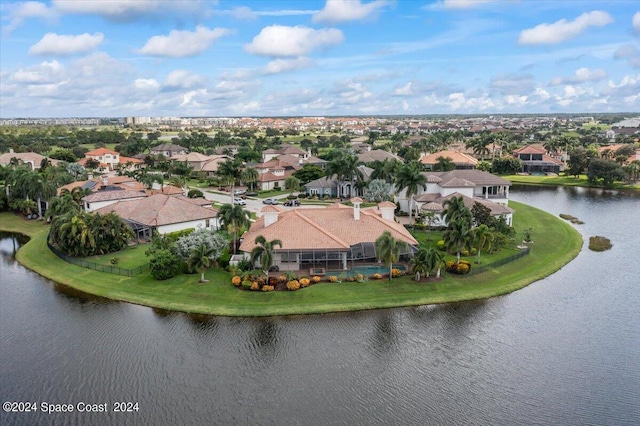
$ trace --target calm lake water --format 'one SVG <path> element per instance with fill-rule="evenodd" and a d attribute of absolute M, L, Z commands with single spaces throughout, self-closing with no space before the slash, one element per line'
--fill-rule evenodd
<path fill-rule="evenodd" d="M 87 297 L 42 278 L 19 265 L 13 258 L 14 239 L 0 239 L 0 400 L 38 402 L 37 413 L 0 413 L 1 425 L 79 424 L 86 425 L 168 424 L 349 425 L 635 425 L 640 424 L 640 216 L 640 194 L 566 188 L 515 187 L 511 197 L 555 214 L 568 213 L 586 222 L 576 226 L 584 236 L 603 235 L 613 240 L 613 250 L 597 254 L 586 249 L 561 271 L 514 294 L 485 301 L 355 313 L 263 319 L 236 319 L 187 315 Z M 44 414 L 40 409 L 41 404 L 74 404 L 74 413 Z M 108 413 L 78 413 L 76 404 L 107 404 Z M 113 413 L 114 402 L 138 402 L 138 412 Z"/>

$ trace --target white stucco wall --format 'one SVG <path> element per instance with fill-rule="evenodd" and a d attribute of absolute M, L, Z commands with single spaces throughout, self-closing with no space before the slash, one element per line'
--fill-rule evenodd
<path fill-rule="evenodd" d="M 158 231 L 160 234 L 164 234 L 179 231 L 186 229 L 192 228 L 205 227 L 206 222 L 203 218 L 202 220 L 191 221 L 165 225 L 158 226 Z M 210 225 L 208 229 L 217 230 L 219 227 L 217 219 L 212 217 L 210 220 Z"/>

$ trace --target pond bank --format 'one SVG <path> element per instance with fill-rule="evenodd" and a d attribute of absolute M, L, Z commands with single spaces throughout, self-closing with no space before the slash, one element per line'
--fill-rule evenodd
<path fill-rule="evenodd" d="M 0 213 L 0 229 L 29 235 L 32 239 L 18 251 L 16 258 L 23 265 L 45 277 L 84 292 L 103 297 L 158 308 L 193 313 L 227 316 L 265 316 L 322 313 L 413 306 L 481 299 L 510 293 L 554 273 L 577 256 L 582 246 L 582 237 L 572 226 L 547 212 L 516 202 L 510 202 L 510 206 L 516 210 L 514 220 L 517 232 L 533 227 L 535 243 L 529 255 L 510 264 L 471 276 L 453 276 L 448 274 L 438 283 L 415 283 L 408 277 L 386 281 L 367 281 L 360 283 L 327 283 L 294 292 L 249 292 L 236 290 L 230 283 L 231 275 L 225 271 L 211 270 L 205 274 L 210 283 L 200 285 L 196 275 L 180 275 L 168 281 L 154 281 L 148 272 L 132 278 L 101 273 L 66 263 L 54 255 L 46 246 L 47 226 L 40 222 L 27 222 L 9 213 Z"/>

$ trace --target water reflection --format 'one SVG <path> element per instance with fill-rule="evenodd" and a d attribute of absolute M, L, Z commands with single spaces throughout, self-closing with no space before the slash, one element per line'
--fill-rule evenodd
<path fill-rule="evenodd" d="M 263 361 L 272 361 L 279 355 L 279 328 L 275 321 L 271 319 L 255 319 L 250 337 L 250 346 L 254 356 L 256 356 Z"/>
<path fill-rule="evenodd" d="M 374 323 L 374 328 L 371 338 L 370 347 L 375 356 L 385 356 L 394 352 L 397 348 L 400 338 L 400 334 L 398 328 L 396 314 L 397 311 L 391 310 L 385 310 L 377 313 Z"/>

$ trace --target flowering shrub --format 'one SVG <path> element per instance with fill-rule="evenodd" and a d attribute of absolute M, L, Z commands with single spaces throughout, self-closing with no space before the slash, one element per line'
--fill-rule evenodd
<path fill-rule="evenodd" d="M 333 276 L 329 276 L 329 282 L 334 283 L 338 282 L 338 278 L 339 277 L 331 275 Z"/>
<path fill-rule="evenodd" d="M 310 279 L 308 278 L 303 278 L 299 280 L 301 287 L 308 287 L 310 284 Z"/>
<path fill-rule="evenodd" d="M 265 292 L 270 291 L 274 291 L 275 287 L 271 285 L 264 285 L 263 287 L 262 285 L 261 291 Z"/>
<path fill-rule="evenodd" d="M 300 284 L 298 280 L 290 280 L 292 281 L 288 281 L 286 284 L 287 289 L 291 291 L 295 291 L 299 289 L 300 288 Z"/>
<path fill-rule="evenodd" d="M 378 273 L 374 273 L 376 274 L 373 274 L 373 278 L 377 280 L 378 280 L 382 279 L 382 275 Z"/>
<path fill-rule="evenodd" d="M 442 251 L 446 250 L 445 241 L 443 240 L 439 240 L 437 243 L 437 248 Z"/>
<path fill-rule="evenodd" d="M 322 279 L 318 276 L 314 276 L 312 279 L 313 283 L 319 283 L 321 280 Z"/>
<path fill-rule="evenodd" d="M 288 278 L 284 275 L 280 275 L 278 278 L 279 281 L 281 282 L 285 282 L 287 279 Z"/>
<path fill-rule="evenodd" d="M 470 262 L 466 261 L 467 260 L 462 260 L 458 263 L 452 260 L 445 262 L 445 267 L 447 272 L 458 274 L 466 274 L 470 272 L 471 266 Z"/>
<path fill-rule="evenodd" d="M 251 288 L 252 284 L 252 282 L 248 280 L 245 280 L 241 282 L 243 288 L 248 290 L 249 289 Z"/>
<path fill-rule="evenodd" d="M 251 285 L 250 290 L 255 291 L 259 290 L 259 285 L 257 281 L 253 281 Z"/>
<path fill-rule="evenodd" d="M 238 285 L 239 287 L 242 282 L 242 281 L 241 277 L 236 275 L 232 279 L 232 284 L 237 287 Z"/>
<path fill-rule="evenodd" d="M 400 270 L 396 268 L 392 268 L 391 274 L 392 272 L 392 277 L 398 277 L 402 275 L 402 272 Z"/>
<path fill-rule="evenodd" d="M 364 277 L 363 274 L 358 273 L 355 278 L 356 278 L 357 283 L 358 282 L 360 282 L 364 281 Z"/>

